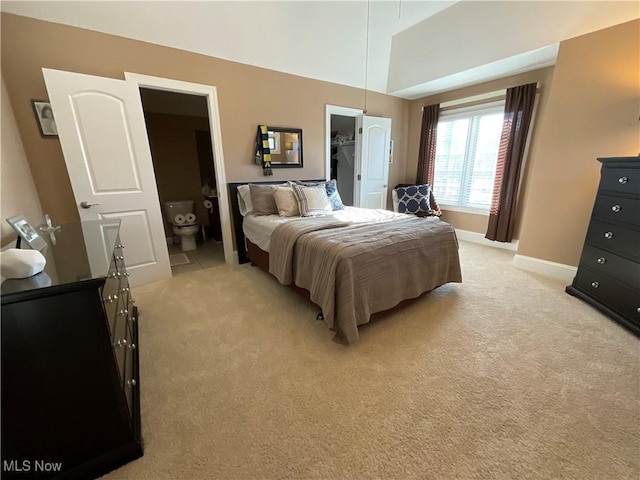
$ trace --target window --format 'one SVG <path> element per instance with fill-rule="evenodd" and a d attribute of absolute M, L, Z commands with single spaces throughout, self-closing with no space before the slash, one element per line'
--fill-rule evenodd
<path fill-rule="evenodd" d="M 491 205 L 496 167 L 504 114 L 504 101 L 489 105 L 460 109 L 442 114 L 438 123 L 434 175 L 434 195 L 440 204 L 488 211 Z"/>

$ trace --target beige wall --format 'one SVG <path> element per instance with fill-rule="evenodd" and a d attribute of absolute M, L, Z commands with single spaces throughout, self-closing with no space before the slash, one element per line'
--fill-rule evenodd
<path fill-rule="evenodd" d="M 547 108 L 539 120 L 540 125 L 536 142 L 532 146 L 530 157 L 531 167 L 526 195 L 518 254 L 576 266 L 579 260 L 599 180 L 600 163 L 596 161 L 597 157 L 638 155 L 640 148 L 639 114 L 640 110 L 640 20 L 635 20 L 561 43 Z"/>
<path fill-rule="evenodd" d="M 78 216 L 59 142 L 40 138 L 29 102 L 30 98 L 48 98 L 41 71 L 43 67 L 121 79 L 126 71 L 216 86 L 218 95 L 227 182 L 266 180 L 253 158 L 256 125 L 262 124 L 302 128 L 304 139 L 304 169 L 274 169 L 273 180 L 288 179 L 320 178 L 325 176 L 325 104 L 363 108 L 363 90 L 277 72 L 124 38 L 3 13 L 1 19 L 2 51 L 2 72 L 15 113 L 19 130 L 41 199 L 50 213 L 61 220 L 75 220 Z M 408 102 L 394 97 L 369 92 L 367 99 L 368 115 L 392 118 L 392 137 L 396 140 L 394 162 L 390 167 L 389 181 L 392 185 L 404 179 L 406 132 Z"/>
<path fill-rule="evenodd" d="M 410 106 L 409 139 L 407 150 L 407 178 L 415 178 L 420 135 L 421 106 L 458 99 L 520 84 L 538 81 L 542 86 L 535 122 L 531 133 L 528 159 L 524 169 L 518 210 L 519 214 L 515 229 L 515 238 L 519 239 L 518 254 L 577 267 L 599 180 L 599 164 L 595 158 L 603 156 L 633 156 L 640 152 L 640 134 L 638 118 L 640 105 L 640 19 L 561 42 L 556 66 L 439 95 L 413 101 Z M 446 211 L 442 216 L 457 228 L 484 233 L 488 217 Z"/>
<path fill-rule="evenodd" d="M 204 199 L 201 189 L 202 185 L 196 146 L 196 130 L 209 130 L 208 119 L 190 116 L 175 115 L 152 113 L 145 113 L 146 122 L 160 202 L 176 200 L 194 200 L 194 212 L 197 216 L 199 224 L 208 225 L 208 213 L 203 204 Z M 165 231 L 169 237 L 173 235 L 170 226 L 165 220 Z"/>
<path fill-rule="evenodd" d="M 5 219 L 18 215 L 24 215 L 32 225 L 36 226 L 43 223 L 43 212 L 26 156 L 22 142 L 20 138 L 15 118 L 8 96 L 3 77 L 2 82 L 0 102 L 1 106 L 1 150 L 0 154 L 1 200 L 1 240 L 2 246 L 13 242 L 16 238 L 15 232 Z"/>

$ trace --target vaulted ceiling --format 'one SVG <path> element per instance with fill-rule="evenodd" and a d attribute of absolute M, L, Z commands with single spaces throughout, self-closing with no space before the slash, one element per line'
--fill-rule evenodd
<path fill-rule="evenodd" d="M 402 0 L 386 1 L 182 1 L 55 1 L 1 1 L 0 10 L 6 12 L 103 32 L 302 76 L 376 91 L 410 99 L 554 64 L 560 41 L 640 17 L 639 7 L 636 1 L 452 1 L 447 2 Z"/>

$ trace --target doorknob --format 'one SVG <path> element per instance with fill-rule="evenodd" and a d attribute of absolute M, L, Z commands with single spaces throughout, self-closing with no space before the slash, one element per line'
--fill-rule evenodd
<path fill-rule="evenodd" d="M 82 201 L 80 204 L 81 208 L 86 209 L 88 209 L 93 206 L 100 205 L 100 203 L 90 203 L 86 201 Z"/>

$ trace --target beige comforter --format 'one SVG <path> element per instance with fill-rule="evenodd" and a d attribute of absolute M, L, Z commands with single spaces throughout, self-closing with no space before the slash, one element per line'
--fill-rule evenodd
<path fill-rule="evenodd" d="M 423 293 L 449 282 L 462 282 L 457 240 L 453 227 L 435 217 L 420 218 L 410 215 L 390 221 L 361 224 L 350 224 L 328 217 L 312 217 L 280 225 L 273 232 L 270 245 L 270 272 L 284 285 L 292 283 L 309 291 L 311 300 L 322 308 L 324 319 L 330 328 L 340 333 L 351 343 L 359 339 L 357 326 L 369 322 L 371 314 L 392 308 L 403 300 L 417 297 Z"/>

